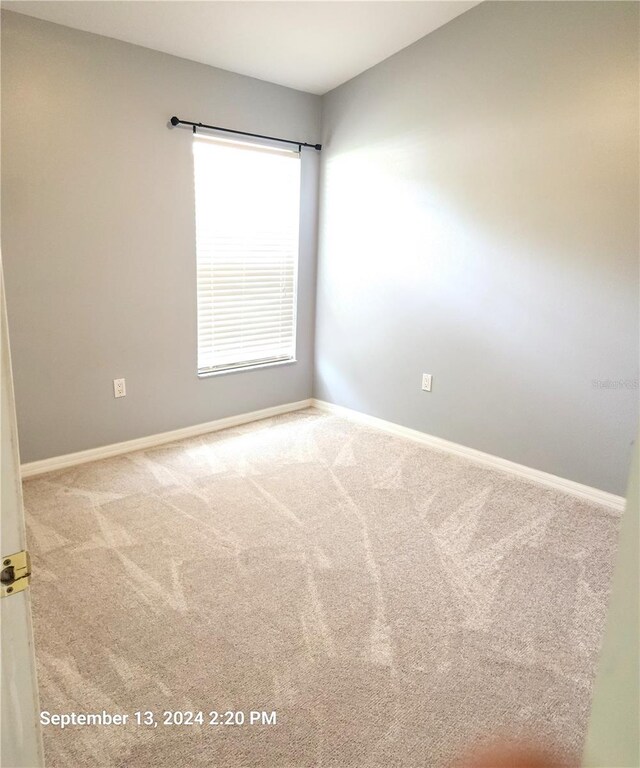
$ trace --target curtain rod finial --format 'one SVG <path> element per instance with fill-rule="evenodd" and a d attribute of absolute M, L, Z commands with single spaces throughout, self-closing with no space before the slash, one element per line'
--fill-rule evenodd
<path fill-rule="evenodd" d="M 170 118 L 170 122 L 172 126 L 177 126 L 180 122 L 179 118 L 175 117 L 177 116 L 173 116 Z"/>

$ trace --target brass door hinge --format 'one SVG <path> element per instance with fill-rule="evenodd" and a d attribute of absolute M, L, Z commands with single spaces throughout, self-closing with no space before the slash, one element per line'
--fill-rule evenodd
<path fill-rule="evenodd" d="M 30 581 L 31 569 L 30 559 L 28 551 L 25 550 L 2 558 L 2 568 L 0 572 L 1 596 L 3 597 L 12 595 L 25 589 L 29 586 Z"/>

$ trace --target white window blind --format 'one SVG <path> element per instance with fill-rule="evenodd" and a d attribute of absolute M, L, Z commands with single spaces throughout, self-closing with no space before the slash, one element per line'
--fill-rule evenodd
<path fill-rule="evenodd" d="M 196 218 L 198 330 L 198 370 L 199 374 L 295 359 L 296 298 L 300 199 L 300 156 L 298 152 L 194 136 L 194 157 Z"/>

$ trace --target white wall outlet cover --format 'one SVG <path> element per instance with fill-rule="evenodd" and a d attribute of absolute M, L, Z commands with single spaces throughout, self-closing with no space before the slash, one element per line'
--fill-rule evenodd
<path fill-rule="evenodd" d="M 432 374 L 422 374 L 422 390 L 431 392 L 432 382 Z"/>
<path fill-rule="evenodd" d="M 126 387 L 125 378 L 119 379 L 113 379 L 114 397 L 118 398 L 126 396 Z"/>

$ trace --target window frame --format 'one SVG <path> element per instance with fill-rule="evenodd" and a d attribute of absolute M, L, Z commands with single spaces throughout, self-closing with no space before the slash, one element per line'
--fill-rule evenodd
<path fill-rule="evenodd" d="M 302 180 L 302 151 L 284 149 L 280 146 L 265 142 L 246 141 L 199 134 L 194 133 L 192 142 L 195 217 L 196 253 L 196 369 L 198 378 L 207 378 L 248 371 L 290 365 L 298 363 L 297 348 L 297 331 L 299 288 L 299 273 L 301 246 Z M 198 289 L 200 285 L 198 274 L 199 263 L 198 248 L 197 198 L 196 165 L 195 145 L 203 141 L 211 141 L 217 144 L 229 145 L 243 151 L 271 151 L 278 154 L 293 155 L 299 164 L 298 169 L 297 218 L 295 251 L 293 261 L 292 291 L 291 354 L 285 358 L 277 357 L 253 360 L 237 363 L 222 364 L 214 367 L 200 367 L 200 326 Z"/>

